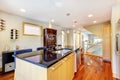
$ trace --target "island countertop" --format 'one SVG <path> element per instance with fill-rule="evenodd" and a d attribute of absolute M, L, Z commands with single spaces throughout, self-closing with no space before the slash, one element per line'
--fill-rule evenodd
<path fill-rule="evenodd" d="M 45 68 L 49 68 L 51 66 L 65 57 L 73 52 L 72 50 L 68 49 L 63 49 L 61 50 L 53 51 L 43 50 L 35 51 L 22 54 L 19 54 L 15 56 L 20 59 L 21 59 L 34 64 Z"/>

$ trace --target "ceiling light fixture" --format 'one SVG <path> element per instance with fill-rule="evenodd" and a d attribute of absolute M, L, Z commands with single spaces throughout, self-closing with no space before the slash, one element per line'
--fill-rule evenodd
<path fill-rule="evenodd" d="M 51 22 L 54 22 L 54 19 L 51 19 Z"/>
<path fill-rule="evenodd" d="M 94 16 L 91 14 L 88 15 L 89 18 Z"/>
<path fill-rule="evenodd" d="M 68 13 L 65 15 L 69 16 L 72 14 Z"/>
<path fill-rule="evenodd" d="M 93 23 L 96 23 L 98 21 L 93 21 Z"/>
<path fill-rule="evenodd" d="M 26 10 L 22 8 L 19 10 L 22 12 L 26 12 Z"/>

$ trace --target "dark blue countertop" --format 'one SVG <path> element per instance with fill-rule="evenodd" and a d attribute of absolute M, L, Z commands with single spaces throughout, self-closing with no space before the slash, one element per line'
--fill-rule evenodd
<path fill-rule="evenodd" d="M 18 58 L 26 61 L 37 65 L 42 67 L 49 68 L 49 67 L 62 59 L 73 52 L 72 50 L 68 49 L 64 49 L 60 50 L 54 51 L 43 50 L 35 51 L 27 53 L 22 54 L 18 54 L 16 57 Z"/>

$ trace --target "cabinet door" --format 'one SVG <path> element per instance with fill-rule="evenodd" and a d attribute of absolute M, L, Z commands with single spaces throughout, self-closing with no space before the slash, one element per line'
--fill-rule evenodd
<path fill-rule="evenodd" d="M 48 80 L 65 80 L 65 78 L 63 77 L 65 77 L 64 73 L 65 69 L 64 70 L 65 66 L 64 68 L 65 65 L 63 60 L 61 60 L 61 61 L 57 63 L 48 69 Z"/>
<path fill-rule="evenodd" d="M 68 60 L 66 62 L 67 67 L 66 65 L 67 69 L 66 70 L 67 72 L 66 71 L 67 76 L 66 74 L 67 79 L 65 80 L 72 80 L 74 76 L 74 54 L 71 54 L 68 58 Z"/>
<path fill-rule="evenodd" d="M 66 57 L 54 65 L 49 68 L 48 69 L 48 80 L 72 80 L 74 76 L 74 54 L 70 54 L 70 55 Z"/>

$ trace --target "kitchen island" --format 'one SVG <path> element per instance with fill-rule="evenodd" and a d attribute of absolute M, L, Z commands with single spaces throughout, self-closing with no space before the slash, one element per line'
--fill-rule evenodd
<path fill-rule="evenodd" d="M 16 63 L 15 76 L 15 80 L 72 80 L 74 76 L 74 52 L 71 50 L 66 49 L 62 49 L 62 50 L 53 51 L 43 50 L 31 52 L 23 54 L 20 54 L 16 56 Z"/>

